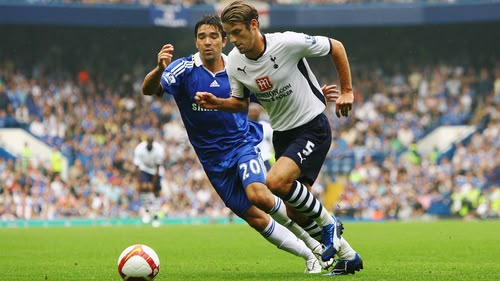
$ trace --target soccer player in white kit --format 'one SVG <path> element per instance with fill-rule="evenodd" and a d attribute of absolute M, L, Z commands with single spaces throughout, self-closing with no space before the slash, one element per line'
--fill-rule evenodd
<path fill-rule="evenodd" d="M 157 212 L 159 211 L 161 187 L 160 179 L 164 172 L 163 164 L 165 156 L 163 147 L 159 143 L 154 141 L 154 136 L 149 134 L 146 140 L 139 143 L 134 150 L 133 163 L 135 165 L 139 182 L 139 191 L 141 202 L 145 212 L 143 215 L 143 222 L 148 224 L 151 218 L 151 213 L 154 213 L 152 225 L 157 228 L 160 224 Z"/>
<path fill-rule="evenodd" d="M 355 273 L 364 267 L 362 260 L 342 236 L 343 225 L 335 216 L 331 216 L 320 202 L 310 191 L 311 187 L 318 175 L 331 144 L 331 129 L 327 118 L 324 113 L 327 102 L 321 91 L 321 87 L 306 61 L 306 57 L 330 56 L 338 73 L 342 92 L 336 103 L 336 113 L 337 117 L 346 116 L 352 108 L 353 96 L 350 69 L 346 53 L 342 43 L 334 39 L 322 36 L 312 36 L 301 33 L 290 32 L 265 34 L 260 31 L 257 10 L 243 1 L 234 1 L 223 10 L 221 16 L 224 30 L 235 47 L 229 54 L 226 69 L 231 83 L 231 97 L 226 98 L 217 97 L 207 92 L 197 92 L 195 99 L 203 108 L 234 112 L 246 111 L 249 106 L 249 92 L 253 92 L 261 104 L 267 110 L 274 133 L 273 140 L 277 161 L 270 169 L 266 182 L 271 191 L 283 199 L 295 212 L 288 214 L 313 236 L 320 228 L 324 248 L 322 258 L 325 262 L 337 254 L 338 260 L 330 275 Z"/>

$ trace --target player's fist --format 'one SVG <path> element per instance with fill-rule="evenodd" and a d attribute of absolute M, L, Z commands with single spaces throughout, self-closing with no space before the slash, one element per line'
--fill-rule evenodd
<path fill-rule="evenodd" d="M 158 54 L 158 66 L 162 71 L 167 68 L 167 66 L 171 63 L 173 55 L 174 47 L 172 44 L 167 44 L 165 45 L 164 45 Z"/>
<path fill-rule="evenodd" d="M 217 97 L 216 97 L 212 94 L 208 92 L 197 92 L 194 97 L 195 101 L 203 108 L 210 109 L 217 109 L 218 102 L 217 101 Z"/>
<path fill-rule="evenodd" d="M 354 96 L 351 90 L 348 92 L 343 92 L 338 98 L 336 102 L 336 114 L 339 118 L 342 116 L 348 117 L 349 112 L 352 108 L 354 100 Z"/>

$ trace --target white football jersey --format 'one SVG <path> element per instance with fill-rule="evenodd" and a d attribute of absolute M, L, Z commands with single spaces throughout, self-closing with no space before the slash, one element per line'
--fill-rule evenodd
<path fill-rule="evenodd" d="M 156 165 L 160 165 L 159 171 L 159 175 L 163 177 L 164 169 L 163 165 L 165 156 L 163 147 L 157 142 L 153 142 L 153 146 L 151 151 L 147 151 L 147 141 L 143 141 L 137 145 L 134 151 L 133 164 L 139 167 L 140 170 L 148 173 L 154 175 L 156 172 Z"/>
<path fill-rule="evenodd" d="M 268 112 L 272 128 L 277 131 L 289 130 L 305 124 L 313 119 L 325 110 L 326 102 L 317 79 L 311 70 L 305 58 L 312 57 L 327 56 L 331 51 L 331 43 L 329 37 L 319 36 L 313 36 L 301 33 L 291 32 L 271 33 L 264 34 L 266 47 L 262 55 L 255 60 L 249 59 L 235 48 L 229 53 L 226 68 L 231 84 L 232 97 L 243 98 L 248 96 L 248 92 L 245 92 L 245 88 L 254 93 L 262 105 Z"/>

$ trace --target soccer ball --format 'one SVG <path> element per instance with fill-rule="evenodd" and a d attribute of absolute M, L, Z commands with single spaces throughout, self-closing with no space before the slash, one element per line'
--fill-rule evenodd
<path fill-rule="evenodd" d="M 123 280 L 134 281 L 140 281 L 153 280 L 159 272 L 160 261 L 158 256 L 152 248 L 142 244 L 136 244 L 126 248 L 120 255 L 118 259 L 118 271 Z"/>

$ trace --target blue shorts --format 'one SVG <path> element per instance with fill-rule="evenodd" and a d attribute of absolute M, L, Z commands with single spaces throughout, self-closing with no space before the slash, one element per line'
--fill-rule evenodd
<path fill-rule="evenodd" d="M 301 171 L 301 175 L 298 180 L 312 185 L 315 181 L 321 169 L 330 148 L 332 140 L 331 129 L 328 118 L 324 114 L 320 114 L 309 122 L 299 127 L 285 131 L 273 131 L 273 143 L 276 159 L 280 157 L 285 156 L 293 160 L 299 167 Z"/>
<path fill-rule="evenodd" d="M 235 214 L 241 217 L 252 205 L 246 194 L 245 189 L 250 183 L 257 182 L 265 184 L 267 171 L 260 156 L 254 148 L 250 145 L 249 145 L 243 149 L 239 149 L 238 159 L 235 165 L 221 169 L 217 168 L 213 169 L 208 165 L 204 165 L 204 169 L 211 183 L 216 191 L 227 207 L 231 209 Z"/>
<path fill-rule="evenodd" d="M 140 183 L 152 183 L 154 178 L 154 175 L 151 174 L 141 170 L 140 173 L 140 180 L 139 178 Z M 161 178 L 159 177 L 157 182 L 156 183 L 153 187 L 153 191 L 161 191 L 161 184 L 160 180 Z"/>

